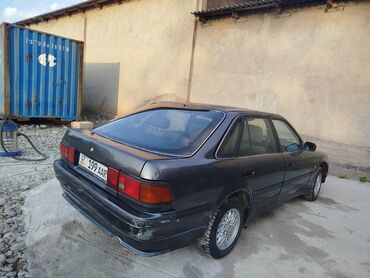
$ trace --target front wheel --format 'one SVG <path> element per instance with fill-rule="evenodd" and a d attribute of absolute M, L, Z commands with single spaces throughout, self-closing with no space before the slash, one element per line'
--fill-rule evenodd
<path fill-rule="evenodd" d="M 305 199 L 310 201 L 314 201 L 318 198 L 320 191 L 322 183 L 323 174 L 321 169 L 317 174 L 313 183 L 311 184 L 310 193 L 309 195 L 305 196 Z"/>
<path fill-rule="evenodd" d="M 220 207 L 211 219 L 207 229 L 198 244 L 201 250 L 213 258 L 220 258 L 226 256 L 234 247 L 239 237 L 244 221 L 244 208 L 242 203 L 237 197 L 231 197 Z"/>

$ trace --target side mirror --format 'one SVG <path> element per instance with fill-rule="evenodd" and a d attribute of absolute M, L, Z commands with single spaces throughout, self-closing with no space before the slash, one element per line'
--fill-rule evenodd
<path fill-rule="evenodd" d="M 311 142 L 305 142 L 304 145 L 304 149 L 308 151 L 315 151 L 316 149 L 316 144 Z"/>
<path fill-rule="evenodd" d="M 302 146 L 298 144 L 294 143 L 290 144 L 285 148 L 287 152 L 296 152 L 300 150 L 302 150 Z"/>

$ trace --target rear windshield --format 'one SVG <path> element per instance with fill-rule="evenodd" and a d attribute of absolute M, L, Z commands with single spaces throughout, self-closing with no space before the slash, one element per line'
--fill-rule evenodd
<path fill-rule="evenodd" d="M 122 118 L 94 129 L 96 133 L 109 138 L 117 142 L 150 151 L 173 155 L 187 156 L 192 154 L 223 119 L 224 112 L 214 111 L 170 109 L 156 109 L 137 113 Z"/>

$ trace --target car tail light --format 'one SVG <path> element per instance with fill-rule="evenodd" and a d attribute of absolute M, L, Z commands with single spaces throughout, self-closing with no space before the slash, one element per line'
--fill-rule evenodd
<path fill-rule="evenodd" d="M 168 185 L 166 184 L 153 185 L 145 183 L 141 183 L 140 186 L 140 201 L 150 204 L 164 203 L 169 202 L 173 200 L 172 194 L 170 190 Z"/>
<path fill-rule="evenodd" d="M 68 161 L 73 164 L 74 164 L 75 150 L 73 147 L 68 146 L 63 143 L 61 143 L 60 146 L 60 154 L 61 158 Z"/>
<path fill-rule="evenodd" d="M 118 188 L 119 171 L 113 168 L 109 167 L 108 169 L 107 178 L 107 184 L 114 189 L 117 190 Z"/>
<path fill-rule="evenodd" d="M 163 183 L 157 184 L 158 183 L 153 184 L 136 179 L 120 173 L 119 180 L 118 191 L 134 199 L 142 202 L 148 204 L 154 204 L 167 203 L 173 201 L 173 196 L 169 188 L 168 184 Z"/>
<path fill-rule="evenodd" d="M 134 199 L 139 200 L 140 200 L 140 182 L 137 180 L 130 177 L 126 175 L 121 174 L 119 178 L 119 184 L 118 191 Z"/>

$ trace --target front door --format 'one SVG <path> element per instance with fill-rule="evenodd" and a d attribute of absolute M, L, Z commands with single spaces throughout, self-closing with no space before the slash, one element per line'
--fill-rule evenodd
<path fill-rule="evenodd" d="M 284 183 L 282 190 L 280 199 L 282 200 L 291 198 L 299 194 L 300 190 L 307 185 L 309 179 L 311 175 L 313 169 L 309 160 L 313 157 L 303 149 L 303 143 L 299 136 L 294 130 L 286 121 L 282 120 L 273 119 L 272 122 L 274 126 L 278 136 L 281 148 L 285 159 L 286 165 L 286 173 Z"/>

